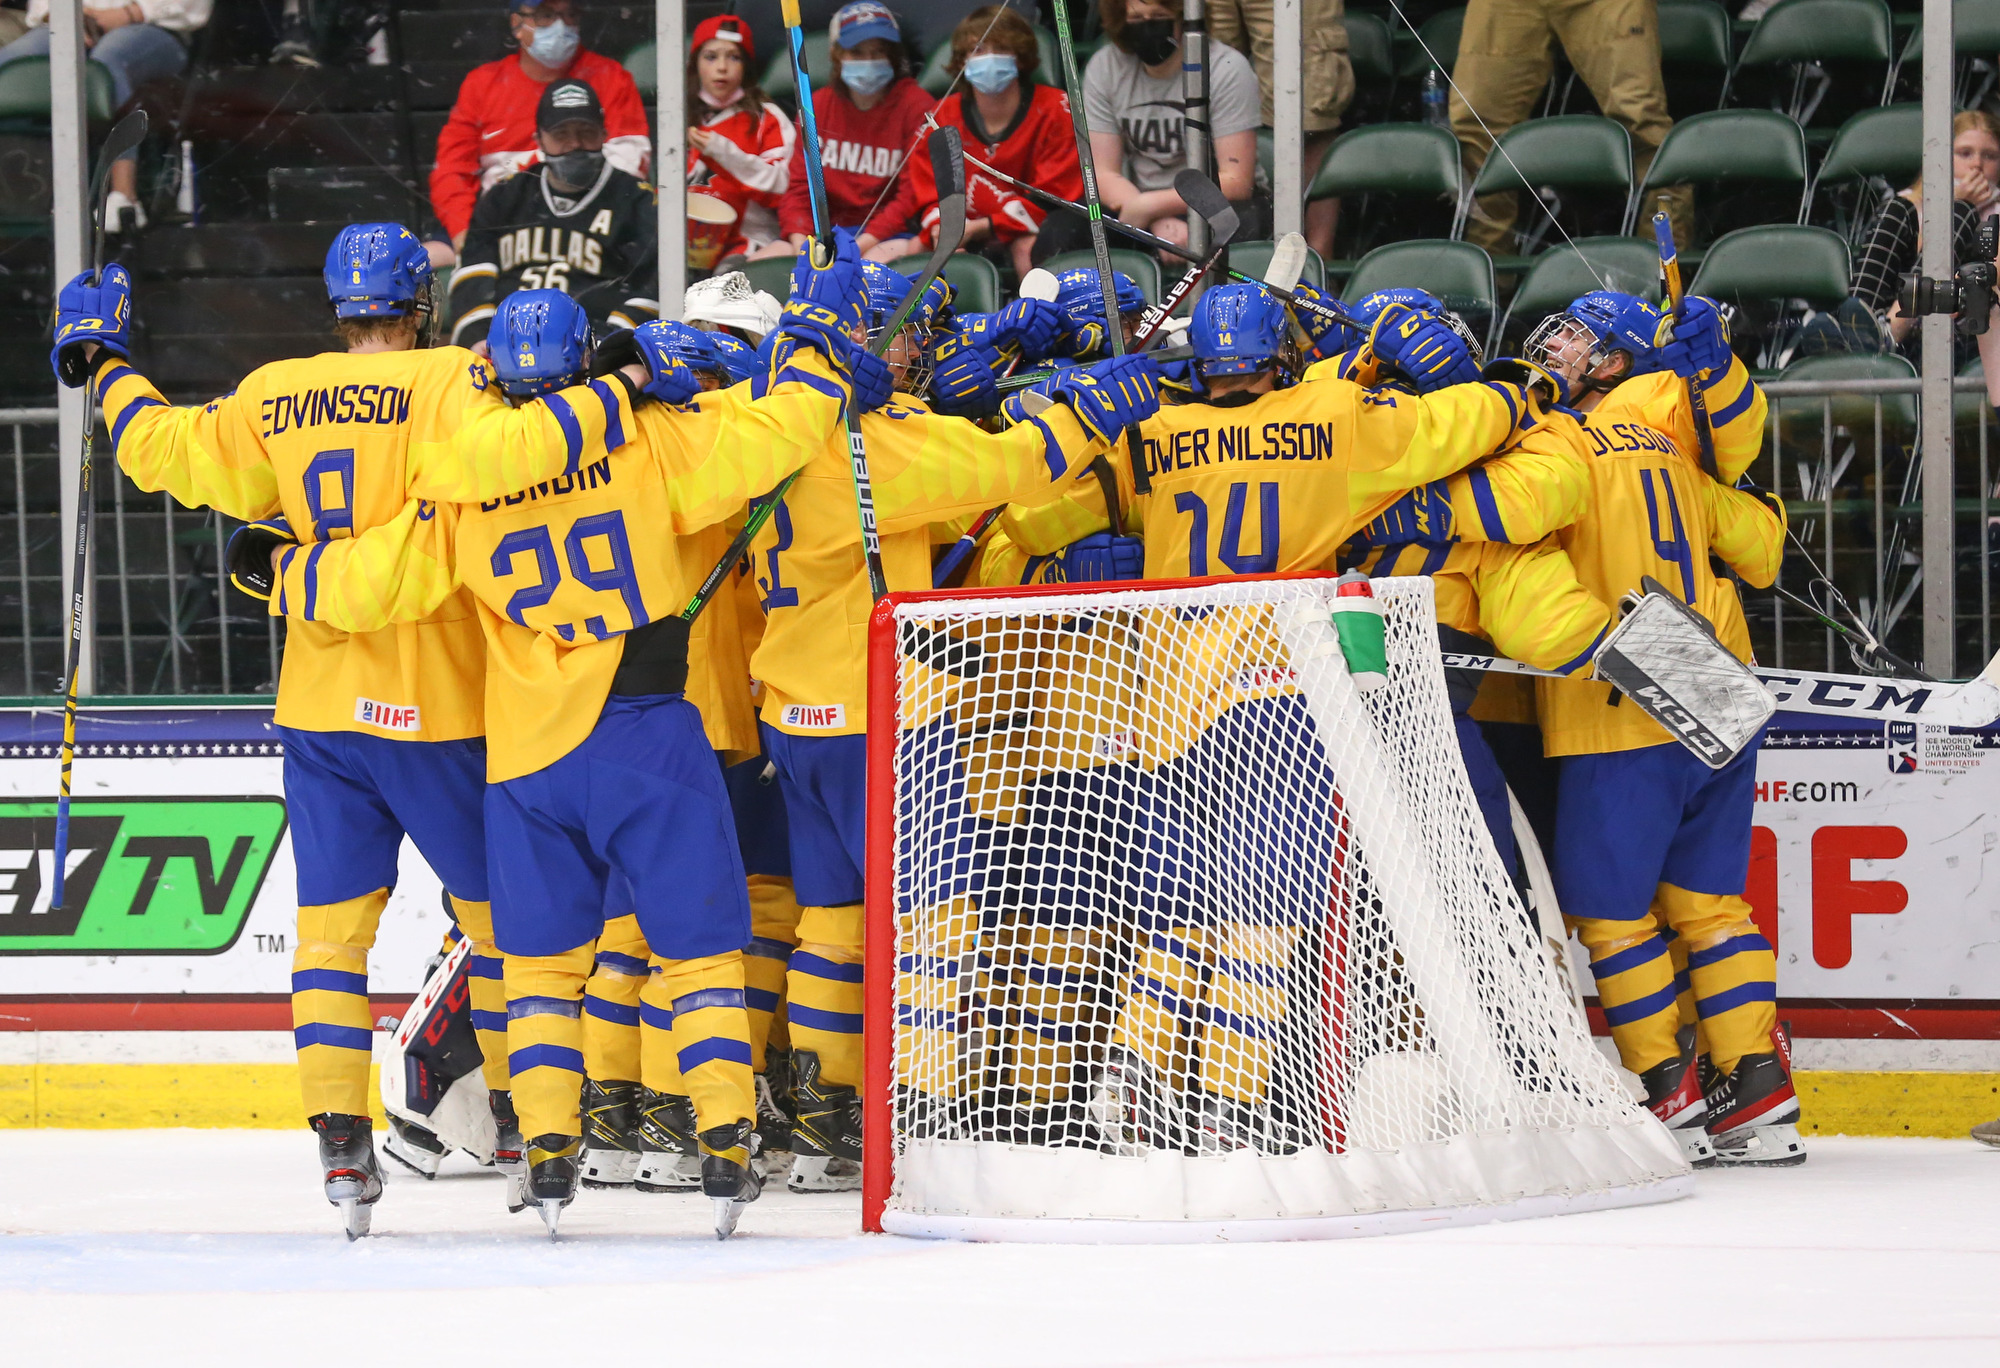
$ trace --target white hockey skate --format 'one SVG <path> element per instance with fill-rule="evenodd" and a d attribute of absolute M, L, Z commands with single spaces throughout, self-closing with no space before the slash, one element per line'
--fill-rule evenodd
<path fill-rule="evenodd" d="M 1128 1157 L 1139 1157 L 1156 1148 L 1176 1148 L 1166 1094 L 1151 1066 L 1131 1051 L 1115 1044 L 1107 1050 L 1106 1058 L 1093 1075 L 1085 1113 L 1106 1152 Z"/>
<path fill-rule="evenodd" d="M 862 1179 L 862 1167 L 859 1162 L 834 1156 L 801 1154 L 794 1156 L 786 1183 L 788 1191 L 795 1193 L 845 1192 L 860 1190 Z"/>
<path fill-rule="evenodd" d="M 382 1147 L 391 1158 L 426 1180 L 434 1179 L 449 1150 L 432 1132 L 392 1114 L 389 1118 L 389 1133 Z"/>

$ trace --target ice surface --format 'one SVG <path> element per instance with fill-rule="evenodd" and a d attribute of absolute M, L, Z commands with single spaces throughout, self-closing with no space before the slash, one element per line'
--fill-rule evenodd
<path fill-rule="evenodd" d="M 2000 1154 L 1961 1141 L 1816 1139 L 1803 1169 L 1702 1173 L 1696 1199 L 1657 1207 L 1358 1241 L 1164 1248 L 947 1245 L 859 1235 L 854 1197 L 771 1194 L 746 1212 L 737 1239 L 717 1245 L 701 1197 L 583 1192 L 552 1246 L 531 1214 L 506 1215 L 498 1178 L 456 1161 L 432 1184 L 395 1170 L 369 1239 L 350 1246 L 318 1193 L 311 1138 L 304 1131 L 0 1131 L 0 1362 L 40 1368 L 197 1364 L 207 1368 L 345 1362 L 551 1368 L 580 1361 L 634 1364 L 1021 1365 L 1039 1368 L 1381 1362 L 1566 1365 L 1908 1365 L 2000 1363 Z"/>

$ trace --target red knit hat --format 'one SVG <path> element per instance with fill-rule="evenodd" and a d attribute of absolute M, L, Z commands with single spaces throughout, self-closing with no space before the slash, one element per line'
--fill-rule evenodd
<path fill-rule="evenodd" d="M 734 42 L 741 48 L 746 72 L 754 68 L 755 60 L 754 42 L 749 27 L 734 15 L 714 15 L 698 24 L 691 35 L 689 51 L 690 55 L 697 54 L 708 41 L 718 38 Z"/>

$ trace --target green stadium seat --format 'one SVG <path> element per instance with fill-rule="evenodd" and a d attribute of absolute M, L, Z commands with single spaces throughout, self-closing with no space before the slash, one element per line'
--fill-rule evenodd
<path fill-rule="evenodd" d="M 1001 280 L 997 267 L 986 257 L 974 253 L 958 252 L 948 259 L 941 275 L 954 289 L 953 310 L 960 313 L 990 313 L 1000 308 L 1003 302 Z M 928 261 L 928 254 L 914 254 L 891 262 L 893 269 L 913 277 L 923 270 Z"/>
<path fill-rule="evenodd" d="M 1881 63 L 1886 71 L 1879 103 L 1887 102 L 1894 77 L 1896 55 L 1891 14 L 1885 0 L 1781 0 L 1761 17 L 1737 58 L 1737 70 L 1788 63 L 1836 62 Z M 1810 108 L 1792 110 L 1796 117 L 1810 117 Z"/>
<path fill-rule="evenodd" d="M 1954 50 L 1959 54 L 1974 53 L 1989 56 L 2000 52 L 2000 5 L 1991 0 L 1954 0 L 1953 7 Z M 1900 64 L 1905 66 L 1921 57 L 1923 29 L 1920 22 L 1912 30 L 1899 59 Z"/>
<path fill-rule="evenodd" d="M 1424 123 L 1383 123 L 1363 126 L 1344 133 L 1330 145 L 1307 191 L 1308 200 L 1363 193 L 1447 197 L 1455 203 L 1461 195 L 1462 179 L 1459 145 L 1449 130 Z"/>
<path fill-rule="evenodd" d="M 1638 198 L 1654 188 L 1688 183 L 1711 184 L 1764 184 L 1799 187 L 1800 194 L 1799 220 L 1803 219 L 1807 205 L 1809 176 L 1804 135 L 1798 124 L 1787 115 L 1769 110 L 1727 109 L 1698 114 L 1676 123 L 1662 144 L 1645 177 Z"/>
<path fill-rule="evenodd" d="M 1879 178 L 1898 190 L 1913 182 L 1921 168 L 1921 105 L 1907 102 L 1861 111 L 1849 119 L 1838 131 L 1817 172 L 1808 202 L 1816 198 L 1822 186 L 1853 184 Z"/>
<path fill-rule="evenodd" d="M 1252 240 L 1231 244 L 1228 258 L 1231 268 L 1262 280 L 1275 250 L 1275 242 L 1271 240 Z M 1303 281 L 1321 289 L 1325 289 L 1326 271 L 1324 263 L 1316 252 L 1308 249 L 1305 265 L 1300 277 Z"/>
<path fill-rule="evenodd" d="M 1143 252 L 1114 247 L 1109 254 L 1114 271 L 1123 272 L 1136 282 L 1148 302 L 1158 302 L 1163 292 L 1160 267 L 1153 257 Z M 1096 267 L 1094 250 L 1084 249 L 1052 256 L 1039 264 L 1053 274 L 1078 267 Z"/>
<path fill-rule="evenodd" d="M 631 75 L 640 94 L 649 99 L 656 96 L 658 88 L 657 73 L 657 48 L 655 42 L 648 41 L 640 44 L 627 53 L 622 62 L 623 67 Z M 789 80 L 789 67 L 786 74 Z"/>
<path fill-rule="evenodd" d="M 795 90 L 789 47 L 782 47 L 766 65 L 759 87 L 766 96 L 795 109 Z M 807 73 L 816 90 L 831 79 L 831 62 L 828 50 L 830 44 L 827 31 L 804 33 L 803 44 Z"/>
<path fill-rule="evenodd" d="M 1658 7 L 1662 66 L 1676 65 L 1724 73 L 1732 63 L 1731 22 L 1729 12 L 1713 0 L 1660 0 Z"/>
<path fill-rule="evenodd" d="M 1777 377 L 1778 381 L 1827 382 L 1892 379 L 1917 380 L 1919 371 L 1905 358 L 1895 353 L 1827 353 L 1792 362 Z M 1785 396 L 1770 400 L 1778 413 L 1781 443 L 1800 439 L 1785 430 L 1802 421 L 1818 423 L 1824 416 L 1827 400 L 1819 397 Z M 1877 395 L 1832 394 L 1833 421 L 1839 427 L 1872 429 Z M 1880 395 L 1885 423 L 1907 430 L 1915 427 L 1917 413 L 1916 393 Z M 1815 449 L 1821 444 L 1815 440 L 1808 445 Z"/>
<path fill-rule="evenodd" d="M 753 289 L 767 292 L 782 305 L 789 297 L 791 275 L 796 262 L 795 258 L 787 256 L 749 261 L 738 268 L 747 276 Z"/>
<path fill-rule="evenodd" d="M 1421 41 L 1409 43 L 1398 69 L 1398 76 L 1420 80 L 1425 72 L 1436 67 L 1448 72 L 1454 68 L 1465 15 L 1465 7 L 1457 7 L 1434 14 L 1417 27 L 1416 34 Z"/>
<path fill-rule="evenodd" d="M 1349 305 L 1380 289 L 1407 286 L 1426 289 L 1460 313 L 1477 333 L 1483 326 L 1489 337 L 1499 314 L 1493 261 L 1484 250 L 1473 244 L 1447 239 L 1415 239 L 1376 247 L 1358 261 L 1341 295 Z"/>
<path fill-rule="evenodd" d="M 1470 198 L 1507 191 L 1574 190 L 1617 194 L 1629 204 L 1633 180 L 1633 164 L 1629 134 L 1621 124 L 1603 116 L 1565 115 L 1530 120 L 1510 128 L 1487 158 L 1471 187 Z M 1461 234 L 1472 203 L 1469 198 L 1462 205 L 1453 236 Z"/>
<path fill-rule="evenodd" d="M 947 68 L 951 54 L 951 45 L 948 39 L 934 48 L 917 78 L 920 85 L 934 97 L 941 98 L 954 79 Z M 1038 24 L 1033 25 L 1039 46 L 1039 59 L 1033 78 L 1040 83 L 1062 88 L 1063 82 L 1060 77 L 1060 56 L 1056 34 Z M 1083 43 L 1076 43 L 1076 58 L 1080 76 L 1095 45 Z"/>
<path fill-rule="evenodd" d="M 1553 248 L 1535 257 L 1511 301 L 1500 332 L 1502 336 L 1525 332 L 1547 315 L 1560 311 L 1580 295 L 1606 287 L 1639 296 L 1657 304 L 1660 292 L 1658 248 L 1652 240 L 1619 236 L 1584 238 L 1575 243 Z"/>
<path fill-rule="evenodd" d="M 0 119 L 13 119 L 46 124 L 51 112 L 50 58 L 44 57 L 23 57 L 0 67 Z M 115 111 L 113 79 L 108 68 L 95 61 L 86 61 L 86 113 L 90 120 L 108 121 Z"/>
<path fill-rule="evenodd" d="M 1844 240 L 1829 230 L 1812 226 L 1774 225 L 1741 229 L 1725 234 L 1709 247 L 1688 292 L 1732 303 L 1800 298 L 1817 308 L 1833 308 L 1850 296 L 1848 247 Z"/>
<path fill-rule="evenodd" d="M 1379 15 L 1363 11 L 1349 10 L 1343 15 L 1349 43 L 1348 55 L 1357 83 L 1386 83 L 1394 80 L 1396 72 L 1391 31 L 1388 22 Z"/>

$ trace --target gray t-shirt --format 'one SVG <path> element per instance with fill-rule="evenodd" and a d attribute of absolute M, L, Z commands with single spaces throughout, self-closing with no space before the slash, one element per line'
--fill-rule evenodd
<path fill-rule="evenodd" d="M 1183 76 L 1177 64 L 1164 80 L 1149 75 L 1134 55 L 1108 43 L 1093 55 L 1083 75 L 1085 111 L 1091 132 L 1119 131 L 1124 146 L 1124 175 L 1144 192 L 1171 188 L 1175 174 L 1185 166 Z M 1211 137 L 1225 137 L 1257 128 L 1261 115 L 1261 95 L 1256 75 L 1249 61 L 1236 50 L 1211 40 L 1209 44 Z"/>

